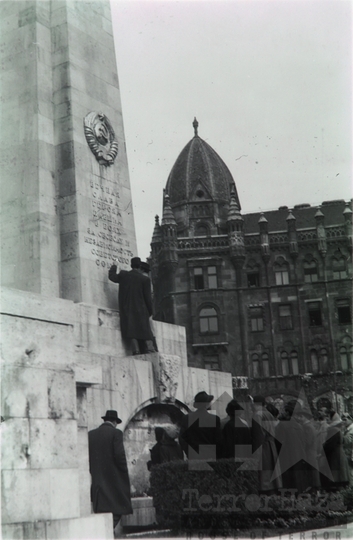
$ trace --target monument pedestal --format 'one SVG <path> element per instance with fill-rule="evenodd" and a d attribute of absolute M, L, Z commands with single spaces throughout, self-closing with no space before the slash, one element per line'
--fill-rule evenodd
<path fill-rule="evenodd" d="M 102 424 L 101 417 L 107 409 L 116 409 L 124 422 L 119 426 L 123 431 L 133 497 L 147 491 L 149 479 L 146 463 L 149 458 L 148 448 L 154 445 L 154 426 L 178 419 L 192 405 L 194 395 L 202 389 L 218 397 L 224 392 L 232 396 L 232 382 L 230 374 L 187 367 L 185 329 L 174 325 L 155 323 L 158 347 L 164 352 L 140 356 L 129 356 L 120 336 L 118 312 L 85 304 L 76 304 L 68 300 L 46 298 L 38 294 L 3 288 L 1 294 L 2 360 L 2 398 L 1 413 L 5 420 L 1 425 L 2 445 L 2 517 L 4 538 L 31 538 L 36 529 L 37 538 L 88 538 L 77 534 L 77 530 L 88 528 L 97 531 L 97 538 L 108 538 L 106 530 L 113 525 L 99 514 L 91 515 L 88 451 L 88 431 Z M 142 506 L 135 502 L 137 521 L 152 519 L 153 510 L 142 510 Z"/>

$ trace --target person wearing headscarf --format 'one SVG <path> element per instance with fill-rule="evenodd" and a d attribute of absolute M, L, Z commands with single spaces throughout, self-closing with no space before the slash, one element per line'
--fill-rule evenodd
<path fill-rule="evenodd" d="M 152 466 L 171 461 L 182 460 L 184 459 L 183 452 L 177 441 L 175 440 L 178 434 L 178 431 L 176 427 L 172 425 L 167 425 L 164 427 L 155 427 L 155 433 L 156 443 L 150 451 L 151 456 L 151 460 L 147 462 L 147 466 L 148 470 L 151 470 Z"/>

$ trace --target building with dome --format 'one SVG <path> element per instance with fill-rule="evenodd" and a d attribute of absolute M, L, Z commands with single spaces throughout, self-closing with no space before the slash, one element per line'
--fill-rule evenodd
<path fill-rule="evenodd" d="M 155 319 L 184 326 L 186 330 L 189 366 L 232 372 L 235 392 L 240 391 L 276 396 L 297 391 L 304 385 L 313 398 L 324 395 L 335 400 L 339 408 L 351 404 L 351 377 L 353 362 L 351 313 L 352 281 L 352 201 L 337 200 L 324 202 L 318 207 L 304 204 L 261 213 L 242 214 L 240 201 L 232 174 L 216 151 L 198 135 L 198 122 L 194 119 L 194 136 L 180 153 L 170 173 L 163 195 L 163 215 L 160 223 L 157 215 L 151 246 L 151 271 L 154 290 Z"/>

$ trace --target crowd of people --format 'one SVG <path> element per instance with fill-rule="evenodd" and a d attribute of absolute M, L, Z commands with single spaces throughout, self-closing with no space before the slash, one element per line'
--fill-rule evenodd
<path fill-rule="evenodd" d="M 311 410 L 302 406 L 299 400 L 288 401 L 280 412 L 273 403 L 269 403 L 261 396 L 250 397 L 250 407 L 240 403 L 234 399 L 229 402 L 226 408 L 227 417 L 223 420 L 209 411 L 214 397 L 204 392 L 200 392 L 195 396 L 194 405 L 195 411 L 185 415 L 180 426 L 179 443 L 175 440 L 177 436 L 175 429 L 173 434 L 167 433 L 169 428 L 156 428 L 156 444 L 151 450 L 151 459 L 148 464 L 149 470 L 155 464 L 178 459 L 201 459 L 208 460 L 224 458 L 244 459 L 251 458 L 257 463 L 260 491 L 269 494 L 274 493 L 281 488 L 286 488 L 301 492 L 322 489 L 333 491 L 353 484 L 353 418 L 347 413 L 340 415 L 330 406 L 321 408 L 314 416 Z"/>
<path fill-rule="evenodd" d="M 330 404 L 317 410 L 315 416 L 309 408 L 302 405 L 299 400 L 288 401 L 279 411 L 273 403 L 269 403 L 261 396 L 253 396 L 248 403 L 240 403 L 233 398 L 226 406 L 227 417 L 222 420 L 210 410 L 214 396 L 202 390 L 194 398 L 194 411 L 184 415 L 180 425 L 170 424 L 155 427 L 156 444 L 150 449 L 151 458 L 147 463 L 148 470 L 161 463 L 185 460 L 215 460 L 227 458 L 243 461 L 250 459 L 258 475 L 260 492 L 271 495 L 283 488 L 293 490 L 293 493 L 314 492 L 319 490 L 334 491 L 353 484 L 353 419 L 347 412 L 339 416 Z M 121 515 L 132 513 L 129 475 L 121 431 L 115 427 L 122 422 L 115 410 L 109 410 L 102 418 L 105 422 L 96 429 L 89 432 L 89 460 L 92 479 L 91 496 L 94 513 L 109 512 L 113 513 L 115 537 L 119 536 Z"/>

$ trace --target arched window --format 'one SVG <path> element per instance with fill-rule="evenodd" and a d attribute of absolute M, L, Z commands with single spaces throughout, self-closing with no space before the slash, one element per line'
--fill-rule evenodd
<path fill-rule="evenodd" d="M 219 329 L 218 320 L 218 315 L 216 309 L 213 307 L 205 307 L 200 310 L 199 316 L 200 332 L 201 334 L 218 333 L 218 327 Z"/>
<path fill-rule="evenodd" d="M 315 260 L 311 260 L 310 262 L 306 261 L 304 261 L 304 280 L 306 283 L 310 283 L 317 282 L 318 280 L 318 273 L 317 264 Z"/>
<path fill-rule="evenodd" d="M 259 360 L 259 358 L 258 354 L 254 354 L 251 356 L 253 372 L 253 377 L 256 378 L 260 377 Z"/>
<path fill-rule="evenodd" d="M 286 351 L 282 351 L 281 354 L 281 355 L 282 375 L 285 376 L 285 375 L 289 375 L 289 363 L 288 354 Z"/>
<path fill-rule="evenodd" d="M 346 346 L 341 346 L 339 351 L 340 355 L 341 368 L 344 372 L 345 371 L 349 369 L 349 363 L 348 352 Z"/>
<path fill-rule="evenodd" d="M 289 275 L 288 264 L 286 260 L 282 257 L 278 257 L 274 265 L 275 281 L 276 285 L 284 285 L 289 284 Z"/>
<path fill-rule="evenodd" d="M 320 367 L 322 372 L 328 372 L 329 370 L 329 364 L 328 353 L 327 349 L 323 348 L 321 349 L 320 350 Z"/>
<path fill-rule="evenodd" d="M 291 373 L 295 375 L 298 374 L 299 374 L 298 355 L 297 351 L 294 351 L 294 349 L 291 353 L 290 358 L 291 356 Z"/>
<path fill-rule="evenodd" d="M 202 224 L 198 225 L 197 226 L 195 229 L 195 236 L 208 236 L 208 228 L 206 225 Z"/>
<path fill-rule="evenodd" d="M 255 260 L 251 259 L 248 263 L 246 268 L 247 278 L 247 283 L 249 288 L 259 287 L 260 283 L 260 272 L 258 263 Z"/>
<path fill-rule="evenodd" d="M 263 375 L 264 377 L 268 377 L 270 376 L 269 367 L 269 356 L 267 353 L 263 353 L 262 356 L 262 369 Z"/>
<path fill-rule="evenodd" d="M 332 260 L 333 278 L 336 279 L 343 279 L 347 278 L 346 261 L 347 260 L 343 257 L 339 257 L 341 258 L 333 258 Z"/>
<path fill-rule="evenodd" d="M 353 369 L 353 344 L 346 343 L 346 345 L 342 345 L 339 350 L 341 365 L 341 369 L 344 371 L 351 369 Z"/>
<path fill-rule="evenodd" d="M 311 365 L 311 369 L 313 373 L 318 373 L 319 371 L 319 366 L 318 355 L 316 349 L 312 349 L 310 352 Z"/>

